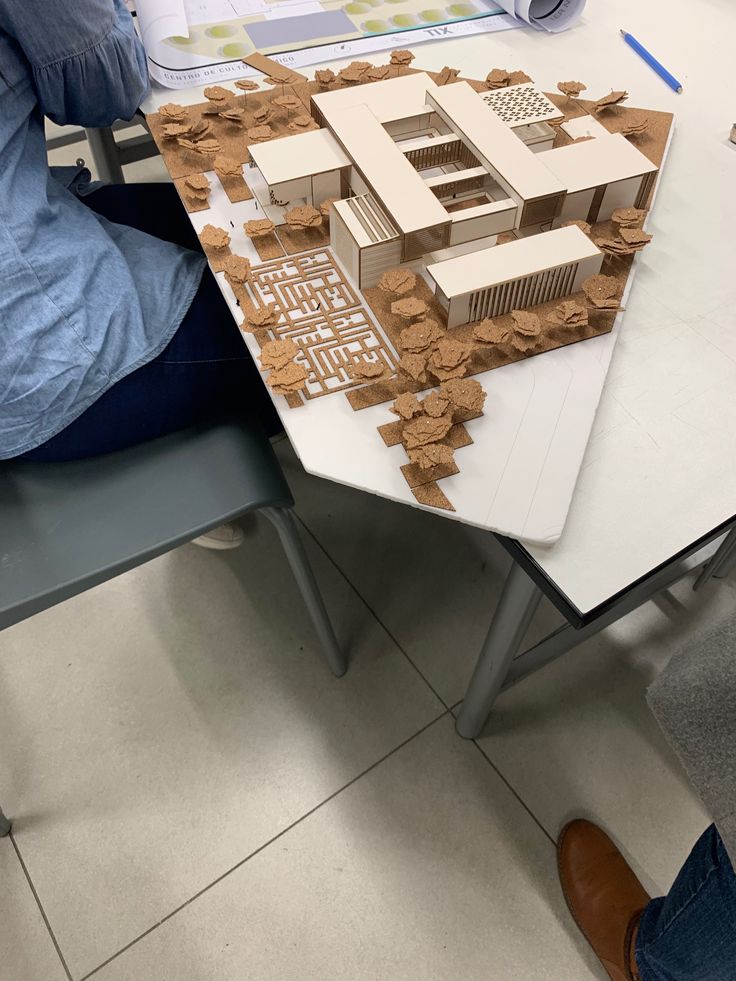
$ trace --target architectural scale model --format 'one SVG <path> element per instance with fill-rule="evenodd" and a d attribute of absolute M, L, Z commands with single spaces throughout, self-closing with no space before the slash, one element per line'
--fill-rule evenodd
<path fill-rule="evenodd" d="M 458 472 L 454 452 L 472 442 L 464 423 L 481 416 L 486 393 L 471 376 L 611 331 L 634 256 L 652 237 L 642 230 L 672 125 L 672 115 L 628 108 L 626 91 L 606 93 L 596 102 L 582 100 L 583 82 L 559 82 L 557 93 L 543 93 L 525 72 L 494 68 L 484 80 L 463 79 L 455 68 L 436 73 L 412 70 L 410 52 L 393 52 L 389 66 L 356 61 L 339 73 L 319 68 L 312 82 L 259 54 L 246 59 L 267 74 L 262 88 L 247 81 L 205 89 L 206 103 L 189 107 L 167 104 L 148 121 L 188 212 L 208 212 L 218 182 L 231 204 L 227 227 L 200 224 L 200 239 L 214 271 L 224 275 L 245 317 L 241 327 L 257 339 L 268 386 L 293 409 L 325 396 L 347 398 L 354 411 L 388 402 L 395 419 L 378 428 L 386 445 L 404 444 L 409 461 L 401 470 L 420 504 L 453 509 L 436 480 Z"/>

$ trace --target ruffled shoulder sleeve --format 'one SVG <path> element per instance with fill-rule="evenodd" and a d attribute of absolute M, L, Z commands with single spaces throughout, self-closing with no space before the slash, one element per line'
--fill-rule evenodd
<path fill-rule="evenodd" d="M 56 123 L 96 127 L 109 125 L 117 118 L 130 119 L 147 93 L 149 85 L 145 53 L 134 29 L 132 18 L 121 0 L 76 0 L 72 3 L 44 0 L 0 0 L 4 20 L 10 18 L 12 33 L 30 63 L 39 103 L 44 113 Z"/>

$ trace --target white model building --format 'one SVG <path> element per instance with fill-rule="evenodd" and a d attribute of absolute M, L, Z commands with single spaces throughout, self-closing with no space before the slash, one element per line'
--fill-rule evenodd
<path fill-rule="evenodd" d="M 536 157 L 568 190 L 559 216 L 560 220 L 581 219 L 591 223 L 607 220 L 616 208 L 633 206 L 639 208 L 644 206 L 656 179 L 657 167 L 623 136 L 605 131 L 605 135 L 539 153 Z"/>
<path fill-rule="evenodd" d="M 448 318 L 448 328 L 502 314 L 566 296 L 578 290 L 584 279 L 600 271 L 603 255 L 590 239 L 576 226 L 569 226 L 427 265 L 427 272 L 436 285 L 436 295 Z"/>
<path fill-rule="evenodd" d="M 581 231 L 557 226 L 569 219 L 605 221 L 617 207 L 643 205 L 656 177 L 657 168 L 622 136 L 612 134 L 590 117 L 585 141 L 552 149 L 554 133 L 548 122 L 561 119 L 559 109 L 531 83 L 479 94 L 464 80 L 438 87 L 425 72 L 412 74 L 317 94 L 311 98 L 312 115 L 322 128 L 288 138 L 288 154 L 280 140 L 250 146 L 251 156 L 266 185 L 269 203 L 281 206 L 302 201 L 318 206 L 327 199 L 337 199 L 330 213 L 331 248 L 357 287 L 372 287 L 385 271 L 402 263 L 423 263 L 448 314 L 450 326 L 564 296 L 578 289 L 581 279 L 600 269 L 602 254 Z M 512 231 L 518 240 L 497 246 L 498 234 Z"/>

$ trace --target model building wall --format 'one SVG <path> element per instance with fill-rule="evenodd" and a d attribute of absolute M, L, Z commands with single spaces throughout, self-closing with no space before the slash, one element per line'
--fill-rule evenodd
<path fill-rule="evenodd" d="M 640 207 L 639 201 L 646 201 L 652 182 L 647 175 L 632 178 L 568 194 L 565 200 L 558 218 L 557 224 L 570 220 L 582 220 L 592 224 L 596 222 L 608 220 L 616 209 L 630 207 Z"/>
<path fill-rule="evenodd" d="M 500 316 L 516 309 L 522 309 L 567 296 L 576 291 L 585 278 L 599 271 L 601 262 L 593 263 L 583 261 L 568 264 L 475 292 L 455 303 L 452 310 L 452 319 L 458 318 L 457 323 L 473 322 L 488 317 Z"/>
<path fill-rule="evenodd" d="M 384 272 L 401 264 L 402 239 L 372 195 L 366 194 L 335 202 L 331 210 L 330 227 L 331 247 L 354 285 L 361 289 L 375 285 Z"/>
<path fill-rule="evenodd" d="M 450 234 L 450 246 L 454 246 L 500 234 L 516 227 L 517 215 L 517 206 L 511 198 L 499 202 L 495 202 L 453 213 Z"/>
<path fill-rule="evenodd" d="M 450 258 L 427 266 L 427 272 L 436 284 L 436 296 L 447 312 L 449 328 L 565 297 L 577 291 L 584 279 L 599 272 L 603 261 L 603 254 L 579 228 L 572 226 L 542 233 L 508 243 Z"/>

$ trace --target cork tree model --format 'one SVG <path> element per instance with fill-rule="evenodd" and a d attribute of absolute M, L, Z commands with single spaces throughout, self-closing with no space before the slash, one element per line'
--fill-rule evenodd
<path fill-rule="evenodd" d="M 150 123 L 186 208 L 206 219 L 221 184 L 229 201 L 245 210 L 198 224 L 202 245 L 214 269 L 223 273 L 238 301 L 244 330 L 257 340 L 269 388 L 293 407 L 341 391 L 355 410 L 386 403 L 398 417 L 381 436 L 403 443 L 409 460 L 401 470 L 419 502 L 451 508 L 435 481 L 458 473 L 458 450 L 470 443 L 465 424 L 481 414 L 484 398 L 470 381 L 477 374 L 611 331 L 634 258 L 653 238 L 644 227 L 673 119 L 667 113 L 630 109 L 624 88 L 588 96 L 584 81 L 558 81 L 555 92 L 543 92 L 523 69 L 489 66 L 481 79 L 463 79 L 461 69 L 447 66 L 435 74 L 413 69 L 413 53 L 397 49 L 383 66 L 355 60 L 339 71 L 318 67 L 312 81 L 256 53 L 245 60 L 266 75 L 260 84 L 246 79 L 205 89 L 205 102 L 197 106 L 164 105 Z M 474 408 L 460 406 L 461 394 Z"/>

